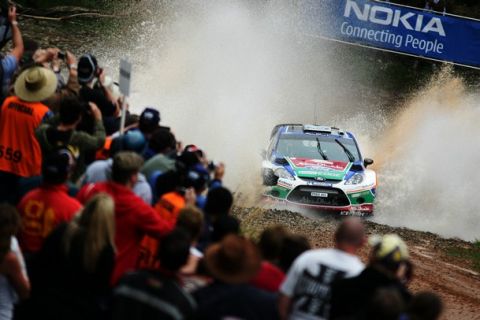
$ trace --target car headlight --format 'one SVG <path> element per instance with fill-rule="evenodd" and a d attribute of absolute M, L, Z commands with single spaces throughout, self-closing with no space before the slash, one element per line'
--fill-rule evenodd
<path fill-rule="evenodd" d="M 276 170 L 275 171 L 275 175 L 276 175 L 280 178 L 286 179 L 289 180 L 295 180 L 294 176 L 290 173 L 284 168 L 280 168 Z"/>
<path fill-rule="evenodd" d="M 364 179 L 364 175 L 360 173 L 357 173 L 355 174 L 345 182 L 345 185 L 356 185 L 362 183 Z"/>

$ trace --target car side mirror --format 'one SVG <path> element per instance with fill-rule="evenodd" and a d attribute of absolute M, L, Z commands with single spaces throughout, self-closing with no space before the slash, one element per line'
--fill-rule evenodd
<path fill-rule="evenodd" d="M 365 158 L 364 161 L 364 166 L 367 167 L 373 164 L 374 162 L 375 161 L 369 158 Z"/>

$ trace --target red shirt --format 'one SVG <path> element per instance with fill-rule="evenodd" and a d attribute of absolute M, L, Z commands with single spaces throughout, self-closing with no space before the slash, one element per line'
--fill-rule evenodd
<path fill-rule="evenodd" d="M 272 292 L 278 292 L 280 286 L 285 278 L 285 273 L 280 269 L 278 267 L 267 261 L 263 261 L 260 269 L 256 276 L 251 280 L 250 284 L 260 289 Z"/>
<path fill-rule="evenodd" d="M 116 284 L 121 276 L 128 271 L 134 270 L 140 253 L 140 244 L 144 236 L 147 235 L 158 239 L 168 233 L 173 229 L 174 225 L 159 217 L 155 210 L 149 206 L 131 190 L 124 186 L 113 182 L 103 182 L 105 183 L 89 184 L 84 186 L 80 191 L 77 197 L 80 202 L 84 203 L 95 194 L 102 192 L 109 194 L 115 200 L 115 220 L 116 228 L 115 232 L 116 258 L 114 270 L 112 276 L 111 283 Z"/>
<path fill-rule="evenodd" d="M 55 227 L 62 223 L 70 221 L 73 217 L 83 206 L 75 199 L 69 196 L 67 186 L 63 185 L 44 185 L 27 193 L 22 199 L 18 205 L 18 209 L 22 219 L 22 223 L 23 227 L 19 234 L 19 241 L 22 251 L 32 253 L 38 252 L 41 248 L 45 239 Z"/>

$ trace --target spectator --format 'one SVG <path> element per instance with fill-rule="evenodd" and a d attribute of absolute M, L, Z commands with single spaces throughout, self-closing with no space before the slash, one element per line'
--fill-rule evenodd
<path fill-rule="evenodd" d="M 78 150 L 79 156 L 77 163 L 71 177 L 71 181 L 76 182 L 84 172 L 86 168 L 86 161 L 85 156 L 89 153 L 93 153 L 102 147 L 105 141 L 105 130 L 102 123 L 102 116 L 99 110 L 95 104 L 91 103 L 89 107 L 94 116 L 96 121 L 94 134 L 90 134 L 77 130 L 77 126 L 80 122 L 87 107 L 76 98 L 66 98 L 61 102 L 58 124 L 43 124 L 37 129 L 36 134 L 44 156 L 59 146 L 70 146 Z"/>
<path fill-rule="evenodd" d="M 170 224 L 175 225 L 179 214 L 182 209 L 188 206 L 194 206 L 196 197 L 194 189 L 191 187 L 184 189 L 177 189 L 176 191 L 165 194 L 157 203 L 155 206 L 155 210 L 159 218 Z M 158 250 L 159 242 L 158 237 L 147 236 L 143 239 L 141 244 L 142 250 L 142 255 L 137 263 L 137 268 L 156 268 L 158 261 L 155 260 L 155 254 Z"/>
<path fill-rule="evenodd" d="M 304 252 L 311 249 L 310 243 L 306 237 L 302 235 L 295 234 L 291 234 L 291 233 L 286 235 L 283 241 L 280 253 L 279 262 L 279 267 L 286 273 L 287 273 L 295 260 L 299 256 Z"/>
<path fill-rule="evenodd" d="M 285 237 L 288 235 L 288 231 L 284 227 L 280 225 L 276 225 L 276 226 L 265 228 L 261 234 L 259 239 L 258 246 L 261 252 L 264 261 L 268 261 L 274 264 L 278 265 L 281 251 Z"/>
<path fill-rule="evenodd" d="M 199 163 L 193 166 L 188 168 L 184 171 L 178 172 L 177 184 L 174 191 L 163 194 L 155 205 L 155 209 L 161 217 L 174 223 L 176 220 L 181 209 L 190 204 L 195 204 L 198 196 L 206 189 L 209 177 L 208 178 L 208 173 Z"/>
<path fill-rule="evenodd" d="M 134 269 L 140 254 L 140 244 L 144 236 L 147 235 L 158 239 L 172 230 L 173 225 L 159 217 L 155 210 L 149 206 L 141 199 L 133 193 L 132 189 L 138 178 L 139 171 L 143 163 L 143 159 L 138 155 L 132 152 L 119 152 L 114 156 L 112 170 L 111 181 L 100 183 L 85 185 L 80 191 L 78 195 L 80 202 L 84 203 L 95 194 L 99 192 L 105 192 L 111 195 L 115 202 L 115 230 L 116 232 L 115 245 L 117 249 L 117 254 L 114 271 L 112 277 L 112 284 L 117 283 L 118 279 L 126 272 Z"/>
<path fill-rule="evenodd" d="M 105 319 L 104 309 L 110 290 L 110 278 L 114 267 L 115 253 L 115 247 L 114 243 L 115 233 L 114 203 L 112 198 L 105 194 L 97 194 L 86 203 L 84 208 L 70 223 L 60 225 L 47 239 L 38 257 L 33 274 L 33 282 L 34 290 L 32 298 L 33 305 L 32 310 L 49 319 Z"/>
<path fill-rule="evenodd" d="M 114 139 L 112 143 L 112 155 L 114 155 L 118 152 L 123 151 L 133 151 L 137 153 L 142 150 L 145 145 L 145 140 L 142 134 L 137 130 L 132 130 L 125 133 L 125 134 Z M 94 183 L 107 181 L 110 179 L 113 162 L 112 158 L 105 160 L 97 160 L 88 166 L 83 179 L 82 184 Z M 132 191 L 141 198 L 150 206 L 152 203 L 152 192 L 151 188 L 143 174 L 139 173 L 135 184 Z"/>
<path fill-rule="evenodd" d="M 287 229 L 280 225 L 270 227 L 264 230 L 260 236 L 258 246 L 262 255 L 262 262 L 261 267 L 256 276 L 252 279 L 251 284 L 256 287 L 271 292 L 278 292 L 280 286 L 285 278 L 285 273 L 276 264 L 279 260 L 280 252 L 284 238 L 288 235 Z"/>
<path fill-rule="evenodd" d="M 28 38 L 24 38 L 23 40 L 24 44 L 24 52 L 21 59 L 20 60 L 19 64 L 20 68 L 30 67 L 34 65 L 35 63 L 33 57 L 35 53 L 39 48 L 39 44 L 36 40 Z"/>
<path fill-rule="evenodd" d="M 229 215 L 224 215 L 226 216 L 221 216 L 215 221 L 213 225 L 213 229 L 211 239 L 212 242 L 219 242 L 224 239 L 228 235 L 232 234 L 239 235 L 240 233 L 240 223 L 238 219 L 234 217 Z"/>
<path fill-rule="evenodd" d="M 27 178 L 39 176 L 41 172 L 41 148 L 35 136 L 35 129 L 47 118 L 51 115 L 49 109 L 41 102 L 55 92 L 57 84 L 57 79 L 52 71 L 41 67 L 33 67 L 24 71 L 17 79 L 15 83 L 15 95 L 6 99 L 1 108 L 0 117 L 0 145 L 3 151 L 0 161 L 0 201 L 6 200 L 16 204 L 18 200 L 16 192 L 21 178 Z"/>
<path fill-rule="evenodd" d="M 381 288 L 376 291 L 371 301 L 371 305 L 368 309 L 365 319 L 376 320 L 397 320 L 401 318 L 405 311 L 405 304 L 397 290 L 388 288 Z"/>
<path fill-rule="evenodd" d="M 22 227 L 19 233 L 20 246 L 27 257 L 27 262 L 29 257 L 40 250 L 44 241 L 54 228 L 63 223 L 68 223 L 82 206 L 76 199 L 69 197 L 66 182 L 73 169 L 75 162 L 75 157 L 69 149 L 60 149 L 50 154 L 44 159 L 42 167 L 43 183 L 39 188 L 33 190 L 24 196 L 18 205 L 18 209 L 22 218 Z"/>
<path fill-rule="evenodd" d="M 187 232 L 191 239 L 190 254 L 187 263 L 181 268 L 181 273 L 185 275 L 191 275 L 196 273 L 197 267 L 199 262 L 203 257 L 203 253 L 196 248 L 196 246 L 202 231 L 204 222 L 203 217 L 203 213 L 196 207 L 192 206 L 188 206 L 181 210 L 177 219 L 176 226 L 177 228 L 181 228 Z"/>
<path fill-rule="evenodd" d="M 57 89 L 56 93 L 43 102 L 49 107 L 49 108 L 55 112 L 59 111 L 62 101 L 66 98 L 78 98 L 80 87 L 78 80 L 77 63 L 77 59 L 74 54 L 68 51 L 62 52 L 57 48 L 50 48 L 46 49 L 40 49 L 36 51 L 34 55 L 35 63 L 51 69 L 55 74 L 57 78 Z M 68 78 L 66 84 L 62 74 L 62 64 L 66 64 L 68 71 Z"/>
<path fill-rule="evenodd" d="M 363 270 L 364 266 L 356 254 L 365 242 L 365 229 L 360 219 L 351 218 L 343 221 L 335 232 L 335 248 L 329 249 L 318 249 L 307 251 L 298 257 L 288 272 L 287 277 L 280 290 L 279 307 L 280 314 L 282 319 L 329 319 L 331 283 L 338 279 L 356 276 Z"/>
<path fill-rule="evenodd" d="M 414 295 L 408 307 L 408 315 L 410 320 L 438 320 L 441 316 L 444 308 L 443 303 L 441 299 L 437 294 L 430 292 L 420 292 Z"/>
<path fill-rule="evenodd" d="M 6 97 L 8 93 L 10 84 L 13 76 L 18 67 L 24 52 L 24 45 L 23 40 L 18 24 L 17 18 L 16 7 L 14 6 L 10 6 L 8 12 L 8 20 L 11 26 L 12 34 L 13 47 L 11 52 L 1 59 L 1 64 L 2 84 L 0 98 L 0 100 L 3 104 L 3 101 Z"/>
<path fill-rule="evenodd" d="M 175 169 L 175 161 L 172 157 L 172 153 L 176 152 L 176 140 L 174 135 L 170 131 L 159 129 L 154 132 L 149 142 L 148 146 L 151 151 L 154 155 L 147 160 L 142 168 L 142 172 L 147 178 L 149 182 L 155 172 L 162 173 Z"/>
<path fill-rule="evenodd" d="M 259 319 L 278 319 L 276 308 L 276 299 L 275 295 L 253 287 L 247 284 L 260 269 L 261 259 L 259 251 L 251 241 L 237 235 L 228 235 L 219 243 L 215 243 L 208 248 L 205 254 L 205 263 L 208 270 L 214 279 L 213 283 L 194 292 L 194 296 L 197 301 L 199 309 L 197 313 L 197 319 L 220 319 L 233 318 L 254 320 Z"/>
<path fill-rule="evenodd" d="M 170 128 L 166 127 L 160 126 L 161 117 L 159 111 L 152 107 L 146 107 L 142 112 L 140 116 L 139 123 L 139 128 L 149 142 L 153 134 L 159 129 L 165 130 L 166 131 L 170 131 Z"/>
<path fill-rule="evenodd" d="M 120 114 L 120 105 L 114 96 L 112 92 L 104 87 L 103 84 L 106 83 L 105 79 L 106 75 L 103 69 L 98 66 L 96 57 L 90 54 L 86 54 L 79 58 L 78 67 L 78 80 L 81 86 L 80 92 L 80 96 L 82 100 L 96 104 L 101 112 L 107 134 L 110 135 L 119 130 L 119 123 L 116 119 Z"/>
<path fill-rule="evenodd" d="M 190 237 L 183 229 L 175 229 L 174 231 L 163 238 L 158 253 L 158 258 L 161 262 L 161 266 L 158 270 L 152 271 L 148 271 L 144 270 L 129 274 L 122 278 L 115 290 L 114 300 L 113 315 L 113 320 L 132 319 L 194 319 L 196 304 L 192 297 L 181 288 L 178 276 L 179 271 L 187 262 L 190 250 Z"/>
<path fill-rule="evenodd" d="M 410 277 L 409 273 L 410 265 L 408 261 L 409 254 L 406 244 L 397 235 L 389 234 L 373 240 L 373 247 L 368 267 L 359 275 L 353 278 L 341 280 L 334 284 L 332 291 L 332 306 L 331 319 L 339 319 L 355 316 L 355 319 L 368 319 L 369 312 L 377 307 L 371 302 L 378 289 L 387 288 L 396 290 L 400 295 L 404 304 L 409 303 L 411 296 L 403 283 L 404 279 Z"/>
<path fill-rule="evenodd" d="M 5 320 L 9 320 L 13 318 L 13 313 L 14 305 L 17 301 L 17 296 L 21 299 L 27 298 L 30 292 L 30 284 L 27 276 L 22 254 L 17 241 L 15 235 L 20 225 L 20 218 L 16 210 L 13 206 L 5 204 L 0 204 L 0 319 Z"/>

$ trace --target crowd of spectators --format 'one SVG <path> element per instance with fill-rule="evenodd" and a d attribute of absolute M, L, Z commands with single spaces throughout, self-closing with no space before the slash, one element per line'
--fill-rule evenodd
<path fill-rule="evenodd" d="M 115 86 L 92 54 L 85 54 L 78 59 L 70 52 L 62 52 L 55 48 L 40 48 L 31 40 L 26 51 L 16 18 L 15 8 L 10 8 L 9 19 L 13 32 L 13 50 L 2 59 L 3 102 L 0 111 L 0 279 L 0 320 L 41 318 L 50 319 L 374 319 L 437 319 L 442 310 L 442 303 L 436 295 L 428 293 L 411 294 L 407 286 L 413 275 L 413 269 L 405 243 L 395 234 L 373 239 L 370 259 L 366 268 L 357 254 L 367 241 L 361 219 L 345 219 L 335 232 L 335 248 L 313 250 L 305 237 L 290 232 L 280 225 L 265 229 L 257 243 L 242 235 L 239 221 L 230 213 L 235 197 L 222 184 L 226 166 L 209 160 L 205 151 L 194 145 L 182 146 L 170 128 L 160 125 L 160 112 L 149 106 L 139 115 L 127 113 L 126 132 L 120 133 L 121 98 Z"/>

